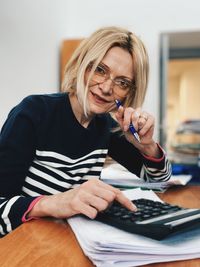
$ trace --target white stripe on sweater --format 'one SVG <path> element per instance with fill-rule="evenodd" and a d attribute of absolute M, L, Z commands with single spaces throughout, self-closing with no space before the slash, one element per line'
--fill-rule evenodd
<path fill-rule="evenodd" d="M 0 204 L 0 209 L 7 201 L 8 200 L 4 201 L 4 202 Z"/>
<path fill-rule="evenodd" d="M 39 161 L 35 161 L 34 160 L 35 164 L 37 164 L 44 167 L 53 172 L 56 174 L 57 174 L 63 178 L 67 180 L 68 179 L 72 180 L 70 179 L 72 179 L 76 181 L 80 180 L 81 177 L 80 176 L 74 177 L 72 177 L 68 175 L 64 172 L 60 170 L 54 168 L 47 165 L 40 164 L 42 163 Z"/>
<path fill-rule="evenodd" d="M 34 180 L 29 177 L 27 177 L 26 180 L 26 182 L 33 186 L 37 188 L 42 189 L 42 190 L 52 194 L 55 194 L 61 192 L 57 190 L 50 187 L 39 182 Z"/>
<path fill-rule="evenodd" d="M 0 224 L 0 233 L 1 235 L 5 235 L 5 231 L 4 233 L 2 226 Z"/>
<path fill-rule="evenodd" d="M 95 150 L 88 154 L 82 157 L 74 159 L 72 159 L 68 157 L 63 155 L 56 152 L 46 151 L 42 151 L 36 150 L 36 155 L 44 157 L 50 157 L 62 160 L 63 161 L 69 163 L 75 163 L 79 161 L 84 160 L 86 158 L 87 158 L 92 155 L 97 155 L 101 156 L 103 154 L 107 154 L 108 150 L 109 149 L 97 149 L 99 150 Z"/>
<path fill-rule="evenodd" d="M 72 184 L 63 181 L 59 181 L 59 180 L 44 172 L 39 170 L 34 167 L 30 167 L 29 171 L 34 174 L 42 178 L 51 182 L 55 184 L 63 187 L 67 187 L 67 188 Z M 26 182 L 27 178 L 27 176 L 25 180 Z"/>
<path fill-rule="evenodd" d="M 35 197 L 39 196 L 42 195 L 37 192 L 35 192 L 29 189 L 24 186 L 22 187 L 22 191 L 26 193 L 27 195 Z"/>
<path fill-rule="evenodd" d="M 67 168 L 71 168 L 85 164 L 91 164 L 100 163 L 104 163 L 105 159 L 105 157 L 103 158 L 96 158 L 90 159 L 83 161 L 81 161 L 75 164 L 70 165 L 64 164 L 53 162 L 42 160 L 40 161 L 36 159 L 37 160 L 34 160 L 35 163 L 40 162 L 40 164 L 46 166 L 46 165 L 49 166 L 56 168 L 67 167 Z"/>
<path fill-rule="evenodd" d="M 9 217 L 8 219 L 8 215 L 12 206 L 14 203 L 15 202 L 19 199 L 17 198 L 20 198 L 20 196 L 16 196 L 12 198 L 8 201 L 2 214 L 2 218 L 4 221 L 4 222 L 6 225 L 7 232 L 13 231 L 12 230 L 11 223 Z"/>

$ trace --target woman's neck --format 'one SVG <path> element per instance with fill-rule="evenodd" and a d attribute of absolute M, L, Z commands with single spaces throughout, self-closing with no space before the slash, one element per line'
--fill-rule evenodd
<path fill-rule="evenodd" d="M 85 128 L 87 128 L 89 124 L 93 117 L 93 116 L 86 117 L 84 113 L 83 108 L 78 100 L 77 95 L 75 94 L 69 94 L 69 98 L 73 112 L 76 118 L 81 125 Z"/>

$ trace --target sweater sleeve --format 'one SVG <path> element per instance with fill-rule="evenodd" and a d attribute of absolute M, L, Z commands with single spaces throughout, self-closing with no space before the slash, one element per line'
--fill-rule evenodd
<path fill-rule="evenodd" d="M 19 195 L 12 197 L 1 197 L 0 200 L 0 237 L 2 237 L 10 232 L 20 225 L 22 224 L 22 217 L 28 208 L 30 204 L 35 198 L 33 197 L 23 197 Z"/>
<path fill-rule="evenodd" d="M 36 129 L 39 122 L 39 118 L 38 114 L 34 114 L 34 106 L 31 96 L 23 100 L 20 104 L 11 110 L 5 123 L 2 128 L 0 136 L 0 235 L 3 236 L 10 232 L 22 223 L 22 217 L 35 197 L 24 197 L 21 190 L 30 165 L 33 159 L 35 151 L 36 135 Z"/>
<path fill-rule="evenodd" d="M 171 165 L 166 156 L 166 154 L 162 148 L 158 145 L 161 153 L 161 157 L 159 159 L 146 156 L 142 154 L 131 144 L 125 139 L 125 137 L 118 132 L 113 132 L 115 133 L 111 133 L 110 143 L 108 152 L 111 157 L 125 167 L 131 172 L 135 174 L 140 177 L 146 181 L 151 182 L 166 181 L 170 178 L 171 174 Z"/>

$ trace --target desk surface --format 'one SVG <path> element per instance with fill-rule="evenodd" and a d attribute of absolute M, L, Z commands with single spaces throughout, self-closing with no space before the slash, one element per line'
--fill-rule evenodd
<path fill-rule="evenodd" d="M 93 267 L 94 265 L 90 261 L 83 253 L 71 229 L 68 224 L 59 220 L 58 221 L 52 220 L 42 219 L 40 220 L 31 221 L 22 225 L 5 237 L 0 240 L 0 266 L 3 267 L 55 267 Z M 200 186 L 187 186 L 189 187 L 172 188 L 158 196 L 165 201 L 174 204 L 178 204 L 185 207 L 192 208 L 200 208 Z M 200 259 L 196 259 L 192 260 L 165 263 L 161 263 L 145 265 L 145 267 L 200 267 Z"/>

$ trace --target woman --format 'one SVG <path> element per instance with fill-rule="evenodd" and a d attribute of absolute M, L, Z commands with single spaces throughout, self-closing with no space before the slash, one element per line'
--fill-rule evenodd
<path fill-rule="evenodd" d="M 140 39 L 130 32 L 124 29 L 115 27 L 107 27 L 99 30 L 83 41 L 72 57 L 66 68 L 63 89 L 64 93 L 48 95 L 36 95 L 27 97 L 11 111 L 2 129 L 0 140 L 0 232 L 2 236 L 8 233 L 22 223 L 35 218 L 49 216 L 57 218 L 67 218 L 77 214 L 82 214 L 94 219 L 98 212 L 106 209 L 112 201 L 116 200 L 129 209 L 135 211 L 136 207 L 126 198 L 120 190 L 104 183 L 99 179 L 106 156 L 110 156 L 132 172 L 148 181 L 164 181 L 170 178 L 170 166 L 163 151 L 153 139 L 154 123 L 154 117 L 141 109 L 146 92 L 148 76 L 148 57 L 144 46 Z M 129 129 L 130 124 L 134 125 L 139 137 L 139 141 L 134 137 Z M 123 104 L 118 107 L 116 105 L 116 100 Z M 116 119 L 111 118 L 110 112 Z"/>

